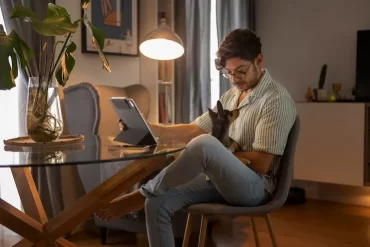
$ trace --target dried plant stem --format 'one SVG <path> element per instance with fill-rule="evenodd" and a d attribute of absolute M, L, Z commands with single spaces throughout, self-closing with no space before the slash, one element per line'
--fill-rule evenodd
<path fill-rule="evenodd" d="M 40 47 L 40 51 L 38 64 L 37 69 L 38 69 L 38 73 L 39 77 L 38 76 L 39 81 L 37 89 L 36 97 L 34 98 L 38 99 L 39 97 L 40 90 L 42 86 L 42 80 L 41 69 L 42 53 L 42 36 L 40 36 L 40 41 L 39 43 Z M 35 108 L 35 102 L 37 101 L 34 101 L 34 105 L 33 108 Z"/>
<path fill-rule="evenodd" d="M 67 48 L 67 44 L 68 44 L 71 37 L 72 33 L 69 33 L 65 40 L 62 48 L 52 69 L 49 74 L 48 82 L 49 80 L 50 82 L 51 77 L 52 77 L 57 66 L 58 65 L 61 58 Z"/>
<path fill-rule="evenodd" d="M 46 76 L 47 64 L 47 54 L 46 50 L 48 43 L 46 42 L 45 41 L 42 49 L 42 53 L 46 54 L 44 56 L 44 63 L 43 78 L 47 77 Z"/>
<path fill-rule="evenodd" d="M 26 64 L 26 69 L 28 76 L 29 77 L 33 77 L 33 76 L 28 64 Z"/>
<path fill-rule="evenodd" d="M 53 48 L 51 61 L 49 69 L 49 76 L 50 74 L 52 69 L 54 65 L 54 61 L 56 48 L 58 45 L 58 44 L 62 44 L 65 42 L 61 41 L 59 41 L 55 43 Z"/>

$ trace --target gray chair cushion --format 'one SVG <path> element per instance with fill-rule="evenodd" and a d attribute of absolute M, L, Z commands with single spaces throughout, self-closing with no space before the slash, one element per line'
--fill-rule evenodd
<path fill-rule="evenodd" d="M 294 161 L 294 157 L 296 148 L 296 144 L 298 139 L 300 127 L 300 121 L 299 116 L 297 116 L 294 125 L 293 125 L 289 134 L 287 144 L 280 164 L 277 187 L 274 195 L 271 201 L 263 205 L 255 207 L 240 207 L 230 206 L 223 204 L 214 204 L 208 203 L 198 204 L 192 205 L 183 210 L 193 214 L 218 215 L 247 215 L 252 216 L 265 214 L 273 211 L 281 207 L 285 202 L 288 196 L 289 191 L 291 184 L 293 173 Z"/>

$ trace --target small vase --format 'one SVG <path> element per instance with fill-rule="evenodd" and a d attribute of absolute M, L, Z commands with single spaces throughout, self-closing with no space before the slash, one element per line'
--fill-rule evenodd
<path fill-rule="evenodd" d="M 44 80 L 39 80 L 39 77 L 30 77 L 28 84 L 27 113 L 26 122 L 28 136 L 35 142 L 50 142 L 59 138 L 63 130 L 63 120 L 61 112 L 60 101 L 58 93 L 58 84 L 54 81 L 48 82 Z"/>

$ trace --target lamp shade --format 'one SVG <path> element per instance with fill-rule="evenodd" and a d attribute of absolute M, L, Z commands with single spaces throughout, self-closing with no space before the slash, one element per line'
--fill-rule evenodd
<path fill-rule="evenodd" d="M 182 41 L 178 35 L 171 31 L 169 27 L 166 22 L 166 19 L 162 18 L 157 29 L 151 32 L 145 37 L 144 41 L 140 44 L 139 49 L 142 54 L 150 58 L 158 60 L 170 60 L 178 58 L 184 54 L 184 49 Z"/>

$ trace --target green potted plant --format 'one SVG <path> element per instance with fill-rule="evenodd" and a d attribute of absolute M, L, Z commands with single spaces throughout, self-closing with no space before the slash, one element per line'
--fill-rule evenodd
<path fill-rule="evenodd" d="M 321 69 L 319 80 L 317 93 L 317 97 L 318 101 L 327 101 L 327 96 L 328 98 L 327 92 L 324 88 L 326 76 L 327 70 L 327 64 L 324 64 Z"/>
<path fill-rule="evenodd" d="M 81 21 L 92 34 L 92 41 L 96 46 L 105 70 L 110 72 L 110 66 L 103 52 L 105 39 L 102 31 L 93 26 L 89 19 L 86 11 L 91 0 L 82 0 L 83 17 L 73 22 L 70 20 L 70 15 L 66 9 L 60 6 L 50 3 L 48 4 L 46 17 L 42 20 L 30 9 L 20 5 L 15 5 L 12 11 L 10 18 L 17 18 L 29 23 L 32 28 L 39 34 L 41 51 L 39 55 L 38 69 L 37 74 L 32 74 L 29 68 L 29 60 L 34 56 L 33 52 L 27 44 L 26 44 L 13 29 L 7 36 L 2 25 L 0 25 L 0 90 L 7 90 L 15 87 L 15 80 L 18 75 L 18 62 L 22 69 L 25 69 L 29 78 L 28 86 L 27 113 L 27 132 L 29 137 L 36 142 L 47 142 L 55 140 L 59 138 L 63 130 L 63 124 L 60 109 L 60 104 L 57 89 L 58 85 L 65 86 L 74 67 L 75 63 L 73 53 L 76 49 L 76 45 L 72 40 L 72 34 L 76 32 Z M 56 42 L 54 45 L 52 54 L 47 54 L 46 49 L 49 44 L 43 41 L 45 37 L 51 37 L 62 36 L 64 40 Z M 10 56 L 11 61 L 7 60 Z"/>

